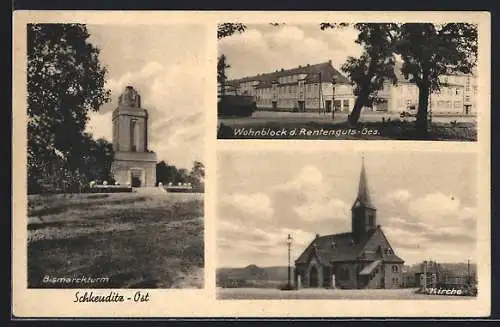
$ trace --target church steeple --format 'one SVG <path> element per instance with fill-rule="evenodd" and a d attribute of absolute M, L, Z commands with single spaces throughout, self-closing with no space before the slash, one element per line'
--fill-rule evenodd
<path fill-rule="evenodd" d="M 358 193 L 351 210 L 352 212 L 352 233 L 354 241 L 359 241 L 368 232 L 372 229 L 376 228 L 376 209 L 371 200 L 367 180 L 364 162 L 364 158 L 363 156 L 358 189 Z"/>
<path fill-rule="evenodd" d="M 357 200 L 359 200 L 360 205 L 366 207 L 375 209 L 374 205 L 372 204 L 370 195 L 367 181 L 365 168 L 364 163 L 364 157 L 362 157 L 362 163 L 358 189 Z"/>

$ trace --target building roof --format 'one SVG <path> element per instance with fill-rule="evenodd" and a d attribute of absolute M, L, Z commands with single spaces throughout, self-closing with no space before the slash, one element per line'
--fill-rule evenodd
<path fill-rule="evenodd" d="M 357 198 L 356 199 L 354 205 L 359 201 L 360 206 L 368 208 L 375 209 L 375 207 L 372 202 L 371 199 L 370 195 L 367 181 L 366 177 L 366 173 L 364 163 L 364 157 L 362 160 L 362 164 L 359 182 Z"/>
<path fill-rule="evenodd" d="M 350 83 L 348 79 L 332 66 L 332 61 L 311 65 L 301 66 L 290 69 L 283 69 L 270 73 L 259 74 L 259 75 L 245 77 L 228 81 L 227 83 L 233 85 L 237 85 L 244 82 L 256 81 L 260 82 L 257 88 L 269 87 L 281 77 L 292 75 L 306 74 L 306 83 L 318 83 L 321 75 L 321 82 L 331 82 L 335 77 L 335 84 L 348 84 Z"/>
<path fill-rule="evenodd" d="M 405 83 L 411 83 L 408 78 L 407 80 L 401 70 L 403 66 L 403 62 L 397 59 L 394 68 L 394 72 L 396 76 L 398 83 L 400 82 Z M 444 76 L 471 76 L 471 77 L 475 76 L 473 72 L 473 74 L 463 74 L 465 73 L 456 72 L 456 73 L 449 75 L 441 75 Z M 463 85 L 455 83 L 440 83 L 444 86 L 462 86 L 463 88 Z"/>
<path fill-rule="evenodd" d="M 379 230 L 383 233 L 380 226 L 378 227 L 367 232 L 359 242 L 354 242 L 352 236 L 351 232 L 321 236 L 315 238 L 307 248 L 303 252 L 295 262 L 296 264 L 307 263 L 311 255 L 315 255 L 320 263 L 325 264 L 333 262 L 364 260 L 360 257 L 365 246 L 377 230 Z M 393 253 L 391 254 L 379 254 L 379 259 L 386 262 L 405 262 L 399 257 Z M 371 261 L 374 259 L 369 259 L 367 260 Z"/>
<path fill-rule="evenodd" d="M 376 260 L 365 267 L 359 274 L 362 275 L 370 275 L 375 268 L 383 261 L 381 260 Z"/>

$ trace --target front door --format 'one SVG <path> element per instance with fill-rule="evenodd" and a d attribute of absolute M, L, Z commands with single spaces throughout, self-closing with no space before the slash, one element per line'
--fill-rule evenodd
<path fill-rule="evenodd" d="M 277 101 L 272 101 L 272 110 L 276 111 L 277 109 Z"/>
<path fill-rule="evenodd" d="M 312 266 L 309 273 L 309 287 L 318 287 L 318 271 L 316 267 L 317 266 Z"/>
<path fill-rule="evenodd" d="M 137 169 L 133 169 L 135 170 L 131 170 L 131 186 L 134 187 L 140 187 L 142 183 L 141 176 L 142 178 L 142 171 Z"/>
<path fill-rule="evenodd" d="M 329 112 L 327 113 L 331 112 L 332 108 L 332 101 L 330 100 L 326 100 L 325 102 L 326 112 Z"/>
<path fill-rule="evenodd" d="M 303 101 L 298 101 L 299 108 L 298 111 L 301 112 L 305 112 L 305 102 Z"/>

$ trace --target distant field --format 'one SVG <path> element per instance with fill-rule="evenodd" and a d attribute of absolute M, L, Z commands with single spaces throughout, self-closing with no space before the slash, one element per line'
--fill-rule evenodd
<path fill-rule="evenodd" d="M 454 300 L 477 299 L 474 297 L 452 296 L 429 295 L 419 294 L 415 293 L 416 289 L 372 289 L 368 290 L 320 289 L 306 289 L 287 291 L 282 291 L 278 289 L 248 288 L 217 288 L 217 299 L 283 299 L 354 299 L 358 300 L 363 299 L 389 299 L 414 300 L 418 299 L 427 300 L 441 300 L 445 299 Z"/>
<path fill-rule="evenodd" d="M 179 288 L 203 288 L 204 247 L 203 210 L 203 194 L 184 193 L 170 194 L 160 192 L 159 194 L 124 193 L 114 194 L 88 194 L 34 195 L 28 197 L 28 287 L 33 288 Z M 75 279 L 80 277 L 109 278 L 106 283 L 102 281 L 78 285 L 75 281 L 51 283 L 43 282 L 46 277 Z"/>

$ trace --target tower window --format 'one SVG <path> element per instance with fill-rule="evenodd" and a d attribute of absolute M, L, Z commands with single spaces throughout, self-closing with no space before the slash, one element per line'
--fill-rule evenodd
<path fill-rule="evenodd" d="M 130 147 L 131 151 L 137 151 L 137 148 L 135 143 L 136 135 L 135 137 L 136 125 L 137 124 L 136 120 L 131 120 L 130 123 Z"/>
<path fill-rule="evenodd" d="M 372 214 L 370 214 L 368 218 L 369 220 L 369 225 L 370 227 L 374 226 L 374 215 Z"/>
<path fill-rule="evenodd" d="M 392 267 L 392 271 L 393 273 L 397 273 L 399 269 L 397 265 L 393 265 Z"/>

